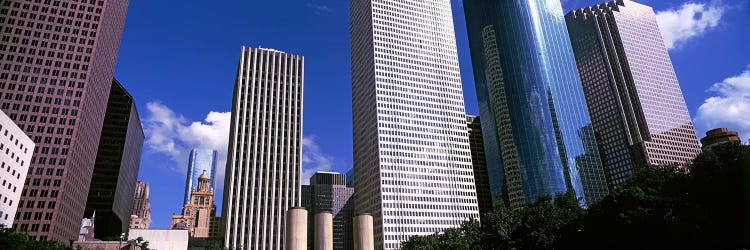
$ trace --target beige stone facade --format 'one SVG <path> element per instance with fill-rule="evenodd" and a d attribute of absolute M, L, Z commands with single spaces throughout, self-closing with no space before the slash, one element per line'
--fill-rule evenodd
<path fill-rule="evenodd" d="M 173 215 L 172 218 L 171 229 L 184 227 L 188 229 L 191 237 L 198 238 L 208 238 L 210 234 L 211 222 L 215 215 L 214 196 L 214 191 L 210 187 L 210 180 L 205 172 L 198 178 L 198 188 L 192 191 L 189 202 L 184 205 L 182 215 Z"/>

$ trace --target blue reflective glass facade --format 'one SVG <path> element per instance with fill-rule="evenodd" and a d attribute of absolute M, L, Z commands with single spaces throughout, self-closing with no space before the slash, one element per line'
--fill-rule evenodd
<path fill-rule="evenodd" d="M 217 152 L 216 150 L 194 149 L 190 151 L 185 191 L 184 198 L 184 203 L 187 204 L 190 200 L 190 196 L 191 190 L 196 189 L 198 184 L 198 178 L 203 172 L 205 170 L 210 179 L 210 188 L 214 189 L 216 166 Z"/>
<path fill-rule="evenodd" d="M 510 207 L 520 207 L 534 201 L 541 195 L 554 195 L 572 190 L 582 201 L 591 202 L 605 195 L 608 190 L 590 119 L 572 51 L 560 2 L 555 0 L 465 0 L 464 5 L 481 117 L 490 186 L 493 199 L 505 201 Z"/>

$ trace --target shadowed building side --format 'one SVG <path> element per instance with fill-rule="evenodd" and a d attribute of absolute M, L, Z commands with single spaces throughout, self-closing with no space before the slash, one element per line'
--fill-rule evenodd
<path fill-rule="evenodd" d="M 127 233 L 132 212 L 133 200 L 140 164 L 143 143 L 145 138 L 138 112 L 135 105 L 135 100 L 117 80 L 113 78 L 103 127 L 98 150 L 85 210 L 86 219 L 91 217 L 95 211 L 97 215 L 94 228 L 95 236 L 99 239 L 118 237 L 123 233 Z"/>

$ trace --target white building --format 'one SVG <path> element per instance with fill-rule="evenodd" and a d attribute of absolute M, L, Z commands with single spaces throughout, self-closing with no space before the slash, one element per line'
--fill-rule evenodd
<path fill-rule="evenodd" d="M 0 109 L 0 212 L 0 224 L 8 228 L 12 226 L 20 198 L 35 146 L 35 143 Z"/>
<path fill-rule="evenodd" d="M 374 218 L 375 249 L 399 249 L 402 241 L 407 241 L 411 235 L 427 235 L 460 225 L 464 221 L 479 216 L 476 191 L 473 175 L 469 141 L 450 0 L 403 0 L 399 1 L 377 0 L 351 1 L 351 31 L 355 191 L 356 213 L 371 213 Z"/>
<path fill-rule="evenodd" d="M 187 250 L 189 239 L 188 230 L 168 230 L 164 229 L 160 230 L 154 229 L 129 229 L 128 240 L 129 241 L 137 240 L 139 237 L 148 242 L 148 248 L 156 250 Z"/>
<path fill-rule="evenodd" d="M 299 206 L 301 201 L 302 121 L 303 83 L 304 57 L 269 49 L 260 49 L 243 47 L 238 68 L 233 101 L 228 157 L 225 175 L 223 206 L 224 228 L 225 235 L 224 248 L 230 249 L 267 250 L 284 249 L 285 213 L 290 208 Z"/>

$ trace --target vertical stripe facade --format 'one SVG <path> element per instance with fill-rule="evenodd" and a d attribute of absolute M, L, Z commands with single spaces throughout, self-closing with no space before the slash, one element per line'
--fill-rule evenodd
<path fill-rule="evenodd" d="M 243 249 L 270 250 L 283 249 L 284 239 L 285 212 L 289 208 L 300 205 L 301 187 L 302 107 L 303 95 L 304 61 L 303 57 L 269 49 L 243 47 L 239 63 L 234 93 L 228 157 L 225 176 L 223 207 L 223 215 L 225 222 L 225 240 L 224 247 L 230 249 Z"/>

